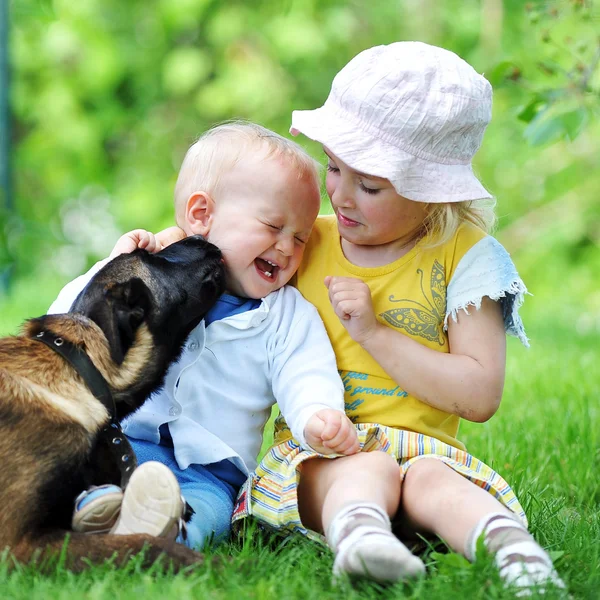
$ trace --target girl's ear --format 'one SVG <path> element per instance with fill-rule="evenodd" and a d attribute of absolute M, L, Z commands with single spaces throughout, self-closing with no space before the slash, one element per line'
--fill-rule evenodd
<path fill-rule="evenodd" d="M 211 228 L 214 212 L 214 202 L 211 196 L 204 192 L 195 192 L 189 198 L 186 204 L 185 211 L 185 220 L 190 230 L 194 234 L 199 234 L 206 238 Z"/>

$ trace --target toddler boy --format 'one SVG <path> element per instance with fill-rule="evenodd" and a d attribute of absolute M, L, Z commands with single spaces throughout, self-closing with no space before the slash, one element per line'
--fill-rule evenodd
<path fill-rule="evenodd" d="M 187 527 L 187 545 L 198 548 L 211 538 L 222 539 L 229 534 L 232 509 L 240 486 L 257 465 L 263 430 L 275 401 L 297 440 L 321 453 L 352 454 L 359 448 L 352 424 L 344 414 L 343 389 L 329 341 L 317 310 L 292 287 L 284 287 L 296 272 L 320 206 L 318 164 L 295 143 L 255 124 L 235 122 L 209 129 L 186 153 L 175 188 L 175 217 L 180 230 L 172 228 L 155 237 L 140 229 L 121 237 L 110 256 L 142 246 L 154 251 L 182 236 L 200 234 L 222 250 L 227 273 L 226 292 L 198 326 L 191 332 L 180 360 L 168 371 L 164 387 L 122 424 L 140 462 L 124 494 L 114 485 L 86 491 L 77 500 L 72 524 L 75 530 L 171 535 L 185 508 L 182 493 L 195 512 Z M 84 275 L 66 286 L 48 312 L 67 312 L 78 293 L 104 263 L 100 263 Z"/>

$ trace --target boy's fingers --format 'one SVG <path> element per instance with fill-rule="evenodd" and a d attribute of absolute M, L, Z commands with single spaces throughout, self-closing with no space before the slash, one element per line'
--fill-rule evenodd
<path fill-rule="evenodd" d="M 331 442 L 338 434 L 340 427 L 340 420 L 337 414 L 335 415 L 328 415 L 324 420 L 325 425 L 322 431 L 320 436 L 323 441 Z"/>
<path fill-rule="evenodd" d="M 358 438 L 358 434 L 352 422 L 345 416 L 341 429 L 341 433 L 343 433 L 343 438 L 338 447 L 338 452 L 344 454 L 352 454 L 356 452 L 360 449 Z"/>
<path fill-rule="evenodd" d="M 186 236 L 185 232 L 178 227 L 174 226 L 165 229 L 161 231 L 156 234 L 156 238 L 158 245 L 160 249 L 164 248 L 172 244 L 185 238 Z"/>
<path fill-rule="evenodd" d="M 334 436 L 328 439 L 323 438 L 324 440 L 324 444 L 329 448 L 338 450 L 340 448 L 346 448 L 348 441 L 350 435 L 357 436 L 343 421 L 338 424 L 338 429 Z M 346 419 L 344 415 L 340 415 L 345 422 Z"/>
<path fill-rule="evenodd" d="M 334 451 L 339 454 L 343 454 L 348 455 L 353 454 L 359 451 L 360 447 L 357 436 L 355 431 L 351 431 L 337 443 L 335 444 L 331 442 L 324 442 L 324 446 Z"/>
<path fill-rule="evenodd" d="M 360 451 L 360 446 L 357 440 L 352 440 L 342 446 L 336 451 L 340 454 L 347 455 L 345 456 L 351 455 L 356 453 Z"/>
<path fill-rule="evenodd" d="M 325 430 L 325 424 L 322 420 L 318 420 L 320 421 L 313 423 L 310 430 L 311 434 L 312 435 L 316 438 L 322 439 L 324 430 Z"/>
<path fill-rule="evenodd" d="M 160 248 L 155 236 L 152 234 L 148 234 L 148 241 L 147 250 L 152 253 L 154 253 L 161 249 Z"/>
<path fill-rule="evenodd" d="M 145 249 L 152 251 L 152 238 L 148 232 L 143 232 L 139 234 L 137 246 L 138 248 Z"/>

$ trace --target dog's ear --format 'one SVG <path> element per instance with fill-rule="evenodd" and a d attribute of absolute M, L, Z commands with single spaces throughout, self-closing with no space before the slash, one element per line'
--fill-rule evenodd
<path fill-rule="evenodd" d="M 123 283 L 112 283 L 105 286 L 103 302 L 97 305 L 96 310 L 91 311 L 89 317 L 97 323 L 103 331 L 108 341 L 112 359 L 117 364 L 121 364 L 134 341 L 137 330 L 145 318 L 150 307 L 150 291 L 144 282 L 138 278 L 133 278 Z"/>

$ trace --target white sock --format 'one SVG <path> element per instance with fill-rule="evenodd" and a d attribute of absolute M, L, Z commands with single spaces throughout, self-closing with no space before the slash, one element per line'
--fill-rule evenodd
<path fill-rule="evenodd" d="M 520 589 L 518 596 L 530 595 L 535 587 L 543 588 L 548 584 L 561 588 L 566 587 L 555 571 L 550 557 L 534 539 L 521 522 L 514 517 L 504 513 L 492 513 L 482 518 L 470 534 L 467 546 L 467 559 L 474 561 L 478 539 L 483 535 L 484 544 L 488 551 L 494 555 L 496 564 L 500 575 L 505 582 Z"/>
<path fill-rule="evenodd" d="M 326 539 L 336 556 L 333 569 L 335 577 L 342 573 L 369 577 L 380 582 L 391 582 L 416 577 L 424 573 L 425 569 L 423 562 L 409 551 L 392 533 L 390 520 L 386 512 L 379 506 L 373 503 L 356 503 L 345 507 L 336 514 L 326 533 Z"/>

